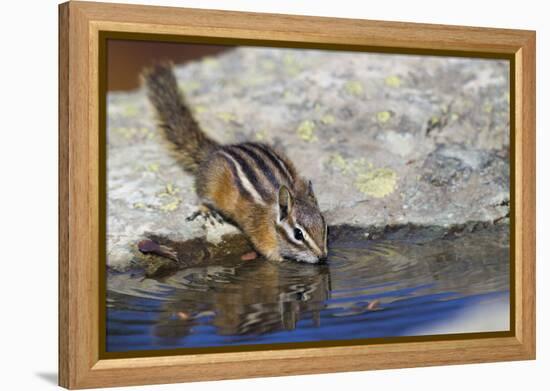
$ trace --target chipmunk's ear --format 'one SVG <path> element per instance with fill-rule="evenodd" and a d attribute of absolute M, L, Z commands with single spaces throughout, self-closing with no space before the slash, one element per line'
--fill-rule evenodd
<path fill-rule="evenodd" d="M 316 204 L 317 202 L 313 189 L 313 185 L 311 180 L 309 180 L 308 183 L 308 197 L 314 201 Z"/>
<path fill-rule="evenodd" d="M 278 195 L 278 220 L 281 221 L 288 217 L 291 212 L 293 205 L 293 200 L 292 196 L 290 192 L 286 186 L 282 185 L 279 190 Z"/>

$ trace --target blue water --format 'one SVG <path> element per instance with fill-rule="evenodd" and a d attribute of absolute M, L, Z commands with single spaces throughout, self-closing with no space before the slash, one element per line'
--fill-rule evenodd
<path fill-rule="evenodd" d="M 508 231 L 506 227 L 445 238 L 408 237 L 389 240 L 350 242 L 341 239 L 331 242 L 328 264 L 322 265 L 309 265 L 290 262 L 276 263 L 263 260 L 227 262 L 223 264 L 183 269 L 160 280 L 145 278 L 137 273 L 110 273 L 108 279 L 107 306 L 107 351 L 113 352 L 179 348 L 337 340 L 495 331 L 506 331 L 509 327 L 509 264 Z"/>

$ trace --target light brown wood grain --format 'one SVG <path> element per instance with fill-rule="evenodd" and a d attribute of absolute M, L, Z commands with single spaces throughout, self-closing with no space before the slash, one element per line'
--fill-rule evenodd
<path fill-rule="evenodd" d="M 70 372 L 69 359 L 71 353 L 69 349 L 69 311 L 67 298 L 69 294 L 69 277 L 68 273 L 69 263 L 69 173 L 69 139 L 68 135 L 69 127 L 69 77 L 68 72 L 69 68 L 68 31 L 68 13 L 69 7 L 59 7 L 59 142 L 59 165 L 58 188 L 59 216 L 58 220 L 59 230 L 58 242 L 59 272 L 59 341 L 59 384 L 70 384 L 68 377 Z"/>
<path fill-rule="evenodd" d="M 264 14 L 96 3 L 71 2 L 60 5 L 59 113 L 59 382 L 63 387 L 76 388 L 129 385 L 313 373 L 529 359 L 535 358 L 535 32 L 528 31 Z M 451 52 L 460 55 L 504 55 L 515 59 L 515 123 L 515 185 L 514 190 L 515 236 L 515 336 L 494 338 L 331 347 L 115 359 L 100 359 L 100 337 L 99 320 L 100 253 L 99 184 L 99 84 L 98 49 L 100 31 L 122 31 L 226 39 L 271 41 L 274 45 L 355 45 L 357 50 L 410 51 L 433 54 Z"/>
<path fill-rule="evenodd" d="M 516 205 L 516 224 L 515 228 L 516 244 L 516 279 L 516 335 L 530 355 L 534 358 L 536 341 L 535 336 L 535 299 L 536 283 L 535 274 L 536 266 L 535 262 L 536 240 L 536 140 L 535 136 L 536 94 L 535 37 L 533 32 L 530 38 L 515 54 L 516 68 L 516 103 L 515 146 L 516 154 L 515 169 L 517 177 L 515 185 Z"/>

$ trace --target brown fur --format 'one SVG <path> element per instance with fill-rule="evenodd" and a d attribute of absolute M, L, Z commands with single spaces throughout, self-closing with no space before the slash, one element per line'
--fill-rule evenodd
<path fill-rule="evenodd" d="M 218 155 L 213 154 L 212 159 L 205 163 L 199 172 L 197 177 L 197 181 L 199 192 L 199 196 L 223 215 L 236 222 L 243 231 L 247 234 L 255 248 L 261 253 L 266 256 L 274 254 L 277 244 L 273 229 L 273 213 L 265 208 L 261 208 L 241 196 L 234 183 L 233 173 L 228 166 L 228 163 Z"/>
<path fill-rule="evenodd" d="M 186 104 L 180 92 L 170 64 L 159 64 L 145 71 L 142 76 L 147 88 L 148 97 L 157 114 L 159 125 L 164 131 L 166 138 L 180 151 L 184 168 L 191 173 L 195 173 L 201 162 L 205 160 L 208 155 L 217 148 L 218 144 L 203 133 Z"/>

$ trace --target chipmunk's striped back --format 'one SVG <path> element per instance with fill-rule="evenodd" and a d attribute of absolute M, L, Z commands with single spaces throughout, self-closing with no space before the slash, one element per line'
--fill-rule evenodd
<path fill-rule="evenodd" d="M 284 156 L 265 144 L 253 143 L 243 143 L 245 144 L 230 145 L 221 147 L 216 153 L 221 155 L 227 162 L 231 168 L 235 185 L 237 186 L 242 196 L 258 204 L 263 205 L 274 203 L 278 192 L 282 185 L 286 186 L 293 191 L 296 175 L 295 168 Z"/>
<path fill-rule="evenodd" d="M 320 211 L 310 182 L 299 175 L 291 162 L 282 152 L 262 143 L 246 143 L 230 145 L 220 145 L 204 134 L 186 106 L 177 87 L 177 83 L 170 66 L 158 65 L 144 75 L 150 100 L 155 109 L 167 139 L 181 152 L 184 168 L 195 176 L 197 193 L 203 204 L 203 209 L 217 212 L 227 220 L 233 222 L 248 236 L 258 252 L 270 259 L 279 260 L 290 258 L 315 263 L 327 255 L 326 241 L 327 235 L 326 223 Z"/>

